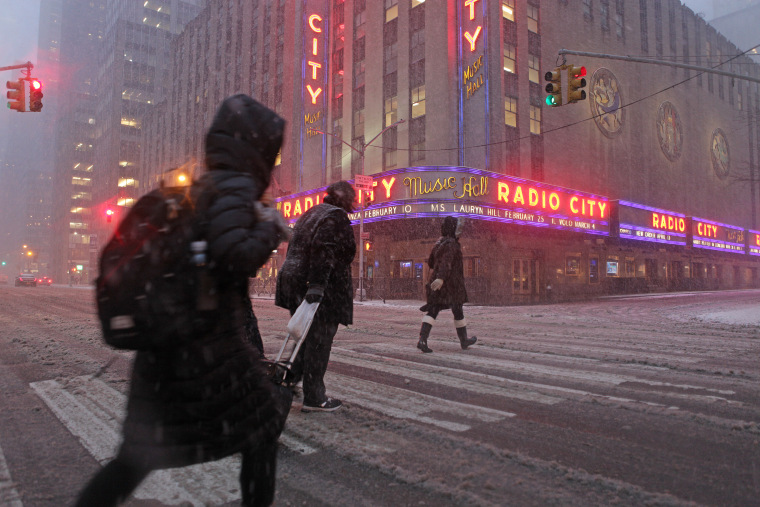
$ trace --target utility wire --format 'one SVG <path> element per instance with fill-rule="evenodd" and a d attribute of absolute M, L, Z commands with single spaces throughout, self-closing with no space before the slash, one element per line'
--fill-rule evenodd
<path fill-rule="evenodd" d="M 421 149 L 405 148 L 407 149 L 397 149 L 397 151 L 424 152 L 454 151 L 461 149 L 465 150 L 499 145 L 516 142 L 531 138 L 532 134 L 523 136 L 512 139 L 490 143 L 469 146 L 461 148 L 457 147 L 451 148 Z M 702 71 L 689 77 L 651 94 L 620 106 L 618 110 L 626 108 L 684 84 L 706 73 Z M 543 135 L 559 131 L 586 122 L 602 115 L 596 114 L 584 119 L 543 131 Z M 751 48 L 711 67 L 713 69 L 717 68 L 745 55 L 750 52 L 760 47 L 759 44 Z M 372 146 L 380 148 L 382 146 Z"/>

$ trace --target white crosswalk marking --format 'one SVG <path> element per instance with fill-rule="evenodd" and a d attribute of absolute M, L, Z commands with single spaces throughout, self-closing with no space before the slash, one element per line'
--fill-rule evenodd
<path fill-rule="evenodd" d="M 31 386 L 69 430 L 100 463 L 104 464 L 114 457 L 120 441 L 120 424 L 123 419 L 126 397 L 100 380 L 85 376 L 70 379 L 63 385 L 54 380 L 33 383 Z M 205 505 L 231 502 L 240 498 L 238 477 L 240 460 L 235 456 L 219 461 L 178 469 L 156 471 L 145 480 L 134 494 L 134 498 L 158 500 L 168 505 L 188 504 L 201 507 Z"/>
<path fill-rule="evenodd" d="M 461 420 L 474 420 L 480 422 L 497 422 L 517 415 L 512 413 L 459 402 L 451 401 L 407 390 L 328 372 L 325 379 L 330 386 L 330 390 L 336 397 L 396 418 L 410 419 L 444 428 L 453 431 L 467 431 L 471 426 L 462 422 L 442 419 L 442 415 L 453 416 Z M 436 412 L 436 417 L 428 416 L 431 412 Z"/>
<path fill-rule="evenodd" d="M 457 389 L 470 391 L 480 394 L 487 394 L 550 405 L 563 401 L 562 398 L 547 395 L 523 388 L 515 389 L 517 384 L 503 377 L 437 365 L 430 365 L 418 362 L 392 358 L 377 354 L 361 353 L 361 357 L 352 350 L 340 348 L 333 348 L 332 360 L 380 372 L 401 375 L 407 378 L 430 382 L 439 385 L 443 385 Z"/>
<path fill-rule="evenodd" d="M 23 507 L 23 504 L 13 482 L 1 447 L 0 448 L 0 504 L 4 507 Z"/>

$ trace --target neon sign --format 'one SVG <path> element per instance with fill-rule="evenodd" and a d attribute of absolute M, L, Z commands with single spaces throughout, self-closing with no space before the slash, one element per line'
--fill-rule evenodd
<path fill-rule="evenodd" d="M 687 246 L 687 226 L 688 218 L 682 214 L 621 200 L 618 204 L 617 210 L 619 238 Z"/>
<path fill-rule="evenodd" d="M 475 219 L 507 222 L 608 235 L 610 206 L 607 198 L 523 179 L 480 170 L 461 167 L 419 167 L 392 170 L 374 175 L 373 188 L 368 194 L 372 204 L 364 210 L 364 222 L 390 219 L 463 214 Z M 277 199 L 277 206 L 286 220 L 294 221 L 310 207 L 319 203 L 324 195 L 325 187 L 316 190 Z M 359 221 L 359 213 L 351 215 L 352 220 Z"/>
<path fill-rule="evenodd" d="M 705 219 L 693 217 L 692 220 L 693 247 L 715 250 L 732 252 L 745 253 L 745 233 L 743 229 L 732 225 L 723 224 Z"/>
<path fill-rule="evenodd" d="M 470 53 L 474 53 L 478 49 L 478 45 L 483 29 L 481 22 L 475 20 L 476 16 L 476 3 L 480 0 L 464 0 L 464 7 L 469 21 L 474 23 L 467 23 L 468 27 L 462 26 L 463 46 L 469 48 Z M 470 99 L 483 84 L 485 80 L 484 74 L 481 70 L 484 64 L 484 54 L 479 54 L 474 60 L 463 69 L 462 76 L 465 93 L 465 98 Z"/>
<path fill-rule="evenodd" d="M 760 231 L 750 230 L 748 232 L 748 254 L 753 255 L 760 256 Z"/>
<path fill-rule="evenodd" d="M 311 99 L 311 104 L 317 104 L 317 97 L 323 92 L 321 81 L 318 81 L 318 74 L 320 69 L 322 69 L 322 64 L 317 60 L 320 55 L 320 47 L 318 35 L 322 33 L 322 17 L 317 14 L 313 14 L 308 17 L 308 26 L 312 33 L 312 39 L 310 47 L 310 54 L 308 58 L 307 63 L 311 70 L 310 75 L 311 82 L 307 82 L 306 89 Z"/>

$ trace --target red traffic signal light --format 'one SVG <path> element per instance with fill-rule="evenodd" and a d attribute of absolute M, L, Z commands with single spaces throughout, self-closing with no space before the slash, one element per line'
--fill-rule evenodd
<path fill-rule="evenodd" d="M 43 94 L 42 88 L 43 88 L 41 81 L 35 78 L 29 80 L 30 86 L 30 93 L 29 110 L 32 112 L 40 112 L 43 106 L 42 102 Z"/>
<path fill-rule="evenodd" d="M 587 96 L 586 92 L 582 89 L 587 85 L 586 79 L 582 76 L 586 76 L 586 70 L 585 66 L 578 67 L 570 65 L 568 68 L 568 103 L 573 103 L 581 100 L 585 100 Z"/>
<path fill-rule="evenodd" d="M 9 100 L 7 107 L 10 109 L 20 112 L 26 112 L 26 99 L 25 92 L 26 82 L 22 77 L 16 81 L 7 81 L 6 86 L 9 90 L 6 95 Z"/>
<path fill-rule="evenodd" d="M 112 218 L 115 213 L 112 208 L 108 208 L 107 210 L 106 208 L 106 213 L 107 223 L 111 223 L 112 219 Z"/>

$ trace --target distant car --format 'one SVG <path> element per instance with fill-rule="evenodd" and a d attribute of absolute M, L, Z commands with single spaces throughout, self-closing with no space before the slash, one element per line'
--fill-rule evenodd
<path fill-rule="evenodd" d="M 35 287 L 37 284 L 37 280 L 34 274 L 28 273 L 22 273 L 16 277 L 15 284 L 16 287 L 23 286 L 30 286 Z"/>
<path fill-rule="evenodd" d="M 9 279 L 8 275 L 4 274 L 0 274 L 0 284 L 5 284 L 9 283 Z"/>
<path fill-rule="evenodd" d="M 47 276 L 37 277 L 37 283 L 44 285 L 50 286 L 53 282 L 52 278 L 51 278 Z"/>

